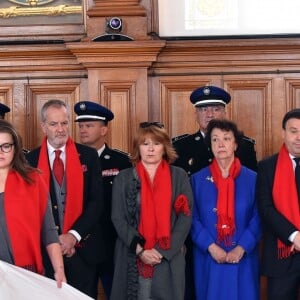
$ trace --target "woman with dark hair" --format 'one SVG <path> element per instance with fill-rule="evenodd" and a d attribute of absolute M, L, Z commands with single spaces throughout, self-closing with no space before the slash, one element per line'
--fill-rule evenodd
<path fill-rule="evenodd" d="M 191 232 L 191 236 L 194 244 L 194 269 L 196 298 L 206 300 L 240 300 L 259 300 L 258 242 L 261 234 L 260 222 L 257 210 L 255 192 L 256 176 L 255 172 L 241 165 L 239 160 L 235 155 L 242 134 L 237 128 L 236 124 L 228 120 L 216 120 L 209 121 L 206 139 L 214 155 L 212 164 L 191 176 L 191 181 L 195 202 Z"/>
<path fill-rule="evenodd" d="M 170 165 L 177 156 L 170 139 L 163 125 L 157 122 L 145 122 L 140 124 L 133 142 L 133 148 L 131 159 L 134 167 L 121 171 L 116 177 L 113 184 L 112 211 L 112 220 L 118 235 L 115 251 L 115 268 L 111 298 L 112 300 L 133 299 L 143 300 L 150 299 L 180 300 L 184 299 L 185 277 L 185 249 L 184 242 L 188 234 L 191 223 L 192 193 L 188 177 L 184 170 Z"/>
<path fill-rule="evenodd" d="M 31 167 L 27 163 L 22 150 L 22 142 L 19 135 L 10 123 L 4 120 L 0 120 L 0 232 L 1 236 L 0 253 L 0 259 L 7 262 L 43 275 L 43 268 L 41 250 L 41 242 L 45 246 L 54 268 L 55 272 L 55 278 L 59 288 L 66 281 L 61 251 L 48 199 L 48 190 L 38 170 Z"/>

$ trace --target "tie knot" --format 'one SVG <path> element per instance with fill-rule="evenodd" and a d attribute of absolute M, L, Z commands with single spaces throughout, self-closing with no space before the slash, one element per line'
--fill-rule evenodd
<path fill-rule="evenodd" d="M 55 158 L 60 158 L 60 155 L 62 151 L 60 150 L 56 150 L 54 151 L 55 153 Z"/>

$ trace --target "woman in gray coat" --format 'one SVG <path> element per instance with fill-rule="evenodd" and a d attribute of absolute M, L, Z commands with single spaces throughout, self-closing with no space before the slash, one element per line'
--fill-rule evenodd
<path fill-rule="evenodd" d="M 144 300 L 148 299 L 179 300 L 184 299 L 185 277 L 185 248 L 184 243 L 191 226 L 192 193 L 188 177 L 184 170 L 170 165 L 177 157 L 169 137 L 161 123 L 155 122 L 145 122 L 140 124 L 139 128 L 133 142 L 133 151 L 131 157 L 134 167 L 122 171 L 118 174 L 113 183 L 112 212 L 112 220 L 118 235 L 115 251 L 115 268 L 111 298 L 113 300 Z"/>

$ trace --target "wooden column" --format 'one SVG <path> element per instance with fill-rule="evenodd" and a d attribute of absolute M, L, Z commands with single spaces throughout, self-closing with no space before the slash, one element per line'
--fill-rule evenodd
<path fill-rule="evenodd" d="M 111 146 L 126 151 L 131 152 L 132 136 L 136 129 L 139 122 L 148 120 L 149 116 L 148 81 L 148 69 L 153 63 L 164 46 L 166 42 L 158 41 L 100 42 L 72 43 L 65 44 L 67 47 L 88 72 L 88 82 L 89 100 L 97 102 L 111 109 L 115 113 L 115 118 L 111 124 L 110 136 L 108 137 L 108 141 Z"/>

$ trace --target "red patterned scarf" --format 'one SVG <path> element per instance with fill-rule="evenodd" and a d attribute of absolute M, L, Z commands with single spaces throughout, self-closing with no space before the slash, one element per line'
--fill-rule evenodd
<path fill-rule="evenodd" d="M 66 187 L 66 200 L 64 216 L 64 221 L 62 234 L 68 232 L 72 227 L 74 223 L 81 214 L 83 206 L 83 168 L 79 158 L 79 154 L 73 141 L 69 138 L 66 144 L 66 165 L 65 169 Z M 47 138 L 44 138 L 41 146 L 38 164 L 38 168 L 42 171 L 46 182 L 50 184 L 50 171 L 48 159 Z"/>
<path fill-rule="evenodd" d="M 235 204 L 235 179 L 239 174 L 241 169 L 241 165 L 239 159 L 235 158 L 229 170 L 229 176 L 223 179 L 220 168 L 215 158 L 210 166 L 209 166 L 213 179 L 218 191 L 217 208 L 217 241 L 224 243 L 225 246 L 229 246 L 232 241 L 232 237 L 235 231 L 235 212 L 234 208 Z"/>
<path fill-rule="evenodd" d="M 300 230 L 300 223 L 299 208 L 297 190 L 294 178 L 295 176 L 291 159 L 287 150 L 285 144 L 283 144 L 279 152 L 278 158 L 275 171 L 274 181 L 272 193 L 276 209 L 293 224 Z M 278 251 L 278 258 L 285 258 L 291 256 L 291 246 L 286 245 L 282 241 L 278 239 L 277 243 Z"/>
<path fill-rule="evenodd" d="M 156 173 L 152 183 L 148 174 L 142 163 L 138 161 L 136 168 L 141 184 L 141 201 L 140 220 L 138 228 L 139 233 L 145 238 L 146 242 L 144 246 L 145 249 L 151 249 L 156 245 L 162 249 L 170 249 L 171 205 L 171 196 L 172 192 L 171 185 L 171 173 L 169 164 L 163 159 L 156 171 Z M 153 267 L 145 264 L 138 258 L 138 267 L 140 275 L 146 278 L 151 278 L 153 275 Z"/>
<path fill-rule="evenodd" d="M 5 186 L 4 201 L 4 205 L 5 217 L 15 265 L 43 274 L 43 267 L 42 263 L 40 239 L 43 221 L 48 199 L 48 188 L 39 173 L 33 172 L 29 175 L 34 182 L 33 184 L 28 184 L 16 171 L 11 170 L 8 175 Z"/>

